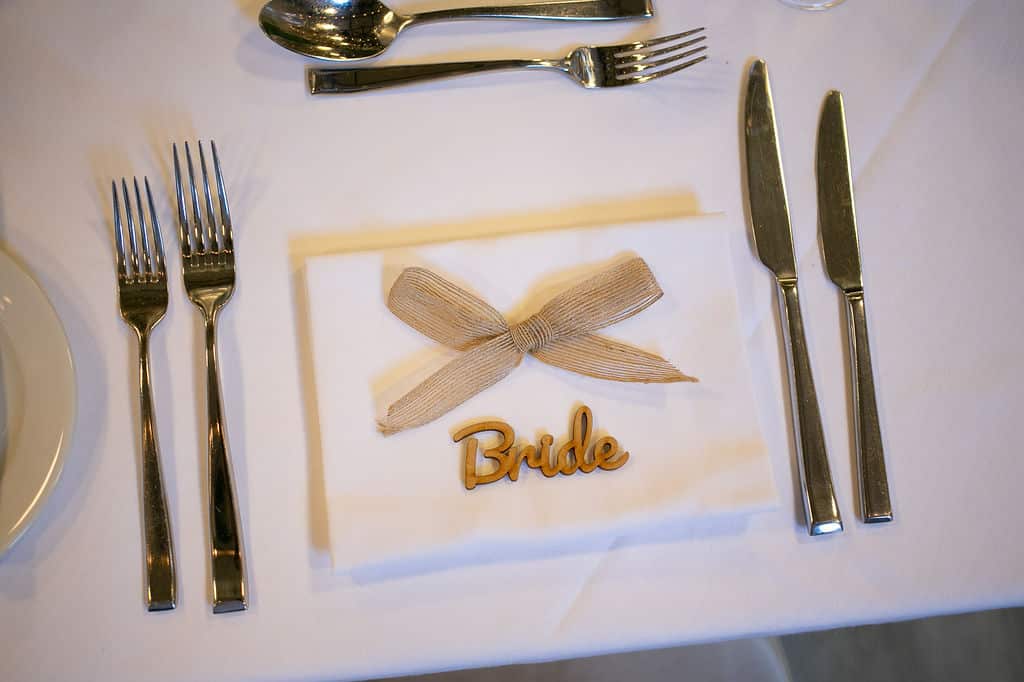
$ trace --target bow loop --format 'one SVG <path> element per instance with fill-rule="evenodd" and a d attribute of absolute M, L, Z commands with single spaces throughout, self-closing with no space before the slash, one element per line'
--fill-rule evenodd
<path fill-rule="evenodd" d="M 548 321 L 558 339 L 592 333 L 639 314 L 662 297 L 663 292 L 645 261 L 640 258 L 632 258 L 605 269 L 556 296 L 541 309 L 540 314 Z"/>
<path fill-rule="evenodd" d="M 404 269 L 389 292 L 387 306 L 395 315 L 409 326 L 441 344 L 457 350 L 465 350 L 507 331 L 508 327 L 504 317 L 494 308 L 471 293 L 421 266 Z"/>

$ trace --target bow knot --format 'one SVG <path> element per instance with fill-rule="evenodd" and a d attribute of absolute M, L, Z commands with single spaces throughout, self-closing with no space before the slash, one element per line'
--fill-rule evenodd
<path fill-rule="evenodd" d="M 433 421 L 508 375 L 528 353 L 546 364 L 596 378 L 621 382 L 660 383 L 694 381 L 661 357 L 599 335 L 594 332 L 642 312 L 663 295 L 647 264 L 638 257 L 607 268 L 555 297 L 536 314 L 521 323 L 510 326 L 502 314 L 477 297 L 423 267 L 404 269 L 388 295 L 388 307 L 399 319 L 439 343 L 464 352 L 390 406 L 378 426 L 384 434 L 391 434 Z"/>
<path fill-rule="evenodd" d="M 539 312 L 524 321 L 511 327 L 509 331 L 513 342 L 517 350 L 524 354 L 533 352 L 546 346 L 553 338 L 554 332 L 551 326 Z"/>

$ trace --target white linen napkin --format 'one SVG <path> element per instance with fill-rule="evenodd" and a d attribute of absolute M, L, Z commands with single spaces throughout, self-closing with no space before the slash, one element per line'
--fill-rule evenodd
<path fill-rule="evenodd" d="M 335 570 L 372 569 L 432 570 L 457 564 L 565 551 L 579 542 L 608 541 L 649 525 L 712 516 L 748 513 L 776 505 L 776 492 L 758 422 L 738 323 L 728 235 L 736 232 L 728 217 L 713 217 L 603 228 L 586 228 L 311 258 L 307 263 L 307 282 L 332 556 Z M 604 331 L 606 335 L 662 355 L 701 382 L 660 385 L 627 384 L 597 380 L 556 369 L 527 356 L 511 375 L 433 423 L 388 437 L 378 434 L 375 420 L 391 402 L 458 353 L 444 348 L 399 321 L 385 306 L 386 294 L 403 267 L 423 265 L 478 294 L 514 322 L 526 318 L 554 295 L 605 265 L 630 254 L 645 258 L 666 295 L 651 308 Z M 463 487 L 463 445 L 452 442 L 452 433 L 470 423 L 496 418 L 512 426 L 520 444 L 535 443 L 542 432 L 554 435 L 557 444 L 567 440 L 573 411 L 582 403 L 593 409 L 595 438 L 610 433 L 631 456 L 622 469 L 548 479 L 525 465 L 516 483 L 507 479 L 469 491 Z M 485 446 L 496 439 L 489 433 L 479 437 Z"/>

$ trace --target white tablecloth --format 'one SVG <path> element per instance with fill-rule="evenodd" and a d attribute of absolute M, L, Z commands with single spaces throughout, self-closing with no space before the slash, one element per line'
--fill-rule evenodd
<path fill-rule="evenodd" d="M 1024 10 L 1016 0 L 852 0 L 825 14 L 799 13 L 773 0 L 659 1 L 659 18 L 645 25 L 465 24 L 417 28 L 396 44 L 387 61 L 562 52 L 578 42 L 609 42 L 706 24 L 715 60 L 685 75 L 638 88 L 586 93 L 553 74 L 505 74 L 358 97 L 313 100 L 304 94 L 303 63 L 262 38 L 254 21 L 260 2 L 120 0 L 56 5 L 10 0 L 0 5 L 0 240 L 34 269 L 65 323 L 78 369 L 78 423 L 62 480 L 34 527 L 0 564 L 0 679 L 254 679 L 347 678 L 541 659 L 835 626 L 1024 603 L 1024 541 L 1015 514 L 1024 465 L 1017 444 L 1024 372 L 1019 352 L 1024 313 L 1012 294 L 1024 249 L 1016 210 L 1023 148 L 1015 125 L 1022 107 L 1020 32 Z M 741 306 L 762 421 L 784 507 L 745 526 L 679 528 L 590 552 L 357 583 L 329 575 L 320 458 L 300 281 L 303 257 L 339 247 L 349 234 L 422 236 L 716 211 L 742 216 L 737 105 L 745 63 L 754 55 L 766 57 L 772 70 L 813 359 L 846 533 L 836 537 L 808 539 L 798 511 L 772 282 L 737 230 L 734 252 Z M 224 391 L 250 562 L 252 603 L 248 613 L 214 617 L 209 610 L 203 497 L 205 416 L 196 314 L 175 281 L 170 312 L 153 340 L 157 412 L 179 560 L 181 598 L 177 612 L 151 615 L 143 610 L 136 454 L 134 341 L 116 313 L 107 191 L 111 177 L 147 173 L 160 188 L 159 209 L 169 236 L 169 141 L 216 138 L 227 172 L 238 238 L 240 287 L 222 322 Z M 856 520 L 842 314 L 836 290 L 822 273 L 815 232 L 813 149 L 819 103 L 830 86 L 846 92 L 880 402 L 897 522 L 868 528 Z"/>

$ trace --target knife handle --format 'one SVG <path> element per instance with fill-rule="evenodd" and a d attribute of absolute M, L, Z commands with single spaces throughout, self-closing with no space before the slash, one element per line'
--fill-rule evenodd
<path fill-rule="evenodd" d="M 843 527 L 835 496 L 828 460 L 821 417 L 810 362 L 796 283 L 795 279 L 778 282 L 780 308 L 786 345 L 788 371 L 797 461 L 801 481 L 806 521 L 809 534 L 813 536 L 841 532 Z"/>
<path fill-rule="evenodd" d="M 859 471 L 861 508 L 865 523 L 878 523 L 892 521 L 893 517 L 879 421 L 867 328 L 865 299 L 862 291 L 846 292 L 851 378 L 855 407 L 855 429 Z"/>

